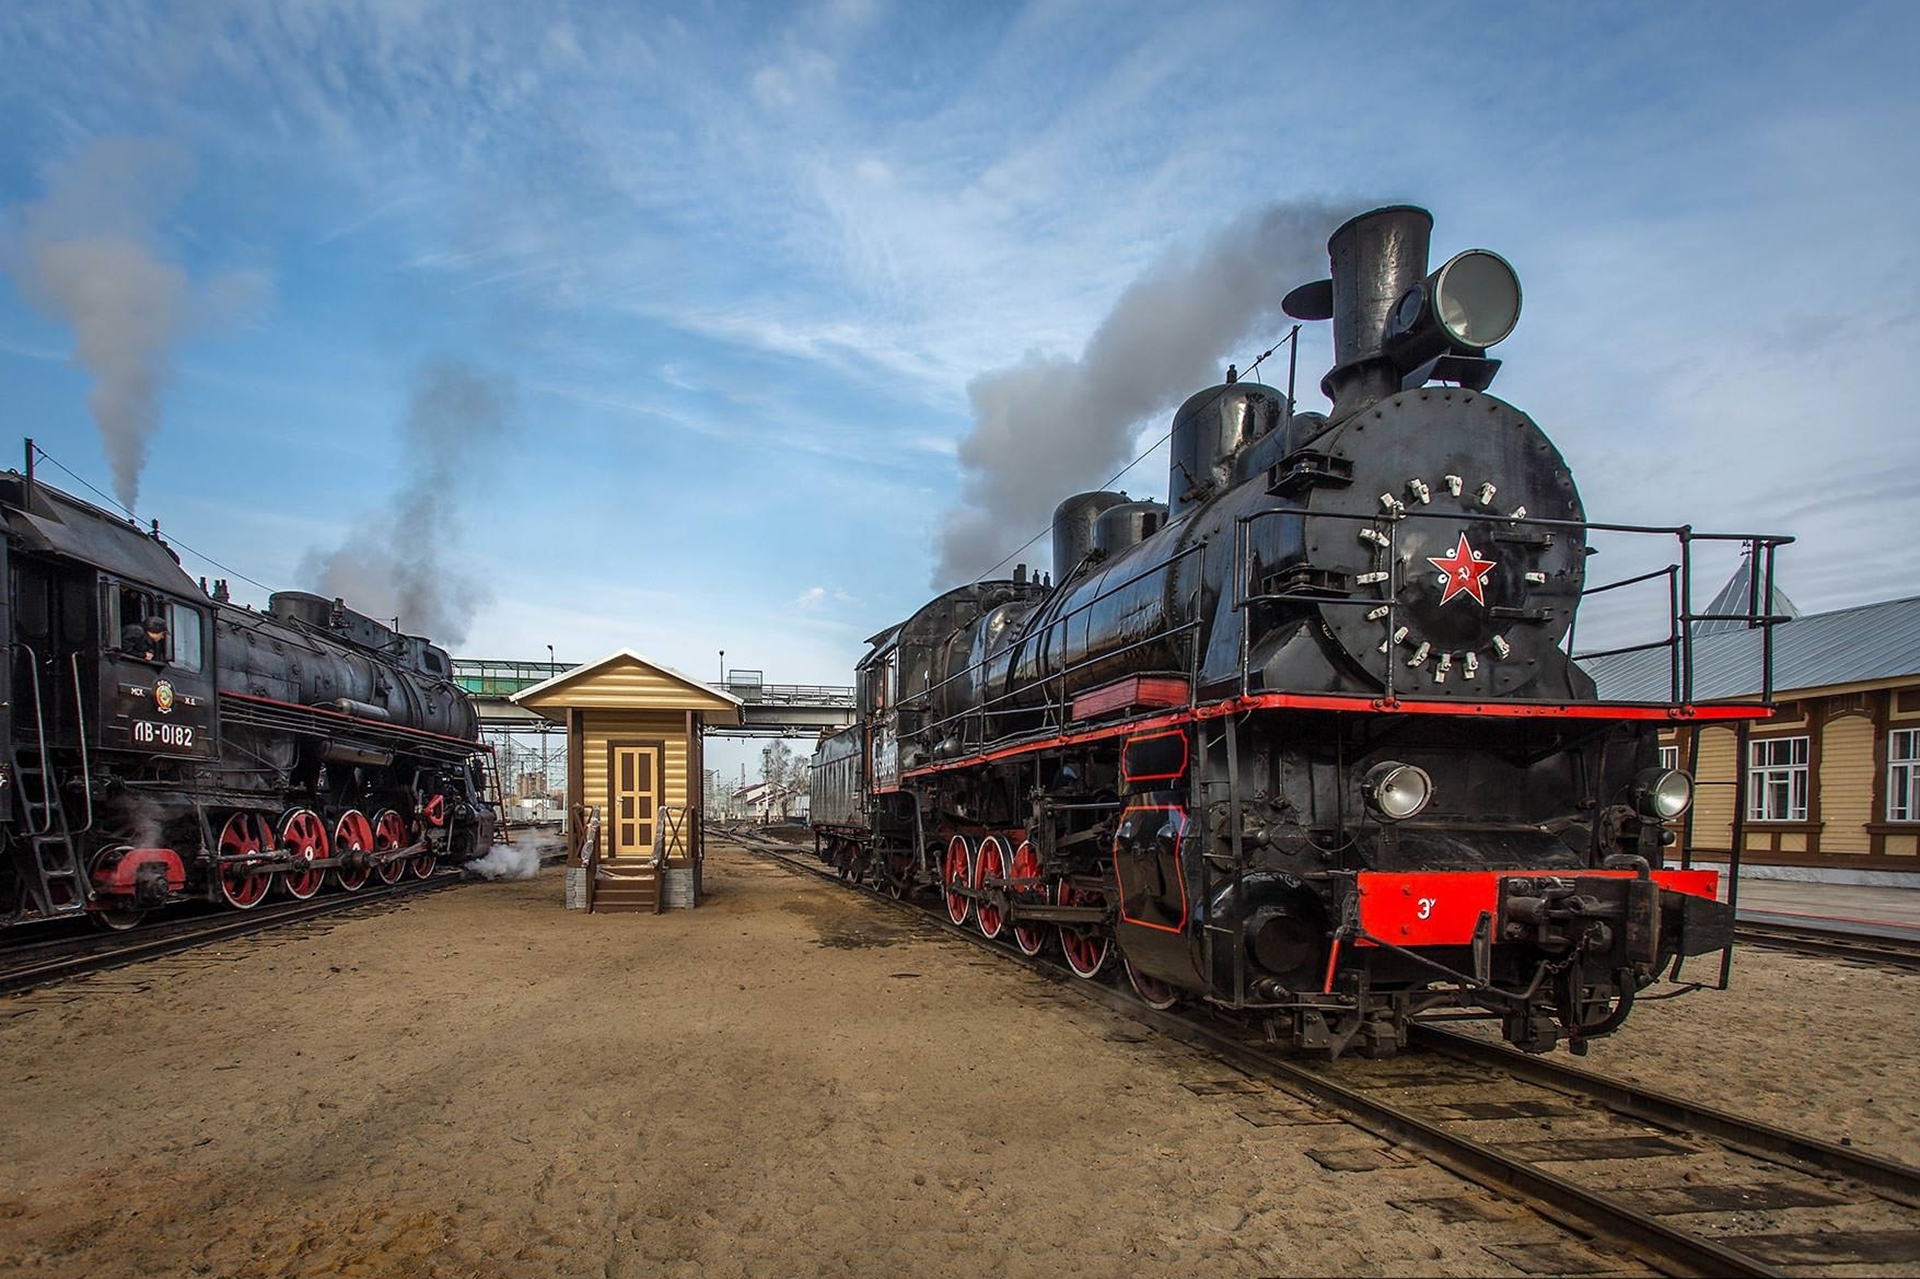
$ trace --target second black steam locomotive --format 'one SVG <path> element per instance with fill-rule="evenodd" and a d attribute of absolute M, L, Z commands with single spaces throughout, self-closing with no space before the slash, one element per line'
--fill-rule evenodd
<path fill-rule="evenodd" d="M 35 479 L 31 441 L 26 472 L 0 474 L 0 558 L 8 657 L 0 671 L 0 924 L 83 915 L 115 928 L 131 927 L 149 910 L 182 900 L 211 900 L 244 909 L 258 905 L 276 885 L 294 898 L 311 897 L 329 880 L 345 891 L 431 873 L 438 860 L 465 861 L 490 848 L 495 819 L 474 706 L 455 682 L 446 651 L 312 594 L 276 593 L 264 614 L 229 603 L 222 584 L 209 597 L 160 537 Z"/>
<path fill-rule="evenodd" d="M 1394 1052 L 1415 1015 L 1444 1007 L 1498 1017 L 1509 1041 L 1538 1052 L 1564 1041 L 1575 1051 L 1621 1024 L 1638 993 L 1680 958 L 1728 947 L 1733 923 L 1712 870 L 1694 869 L 1674 830 L 1691 801 L 1691 778 L 1660 763 L 1657 730 L 1674 721 L 1765 716 L 1765 695 L 1739 706 L 1692 703 L 1684 592 L 1667 620 L 1676 682 L 1661 704 L 1606 702 L 1564 646 L 1586 583 L 1591 525 L 1561 453 L 1525 412 L 1486 393 L 1499 363 L 1485 354 L 1519 319 L 1520 283 L 1503 258 L 1473 249 L 1429 271 L 1430 214 L 1399 205 L 1353 218 L 1330 237 L 1331 278 L 1296 288 L 1285 307 L 1297 320 L 1333 320 L 1335 362 L 1322 384 L 1331 412 L 1298 412 L 1287 393 L 1234 378 L 1191 396 L 1174 417 L 1167 504 L 1089 492 L 1061 503 L 1052 527 L 1055 582 L 1024 573 L 952 589 L 877 637 L 858 669 L 860 722 L 816 752 L 812 819 L 825 856 L 897 893 L 936 890 L 953 918 L 1033 953 L 1057 943 L 1075 974 L 1093 978 L 1117 956 L 1139 997 L 1159 1007 L 1189 998 L 1265 1017 L 1305 1048 Z M 1769 574 L 1776 538 L 1744 537 L 1757 568 Z M 1696 532 L 1675 529 L 1679 561 L 1668 570 L 1683 582 Z M 1741 621 L 1770 624 L 1756 606 Z"/>

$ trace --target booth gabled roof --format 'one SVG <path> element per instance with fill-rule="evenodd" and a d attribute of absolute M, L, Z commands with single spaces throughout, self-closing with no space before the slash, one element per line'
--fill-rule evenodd
<path fill-rule="evenodd" d="M 736 724 L 742 721 L 742 700 L 624 647 L 515 693 L 510 700 L 555 721 L 565 721 L 564 711 L 573 708 L 636 709 L 703 712 L 715 723 Z"/>

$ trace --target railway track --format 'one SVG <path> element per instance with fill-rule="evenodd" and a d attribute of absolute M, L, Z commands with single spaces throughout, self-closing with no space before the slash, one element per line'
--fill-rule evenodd
<path fill-rule="evenodd" d="M 442 871 L 425 880 L 409 880 L 393 886 L 368 887 L 356 893 L 325 895 L 302 901 L 275 902 L 244 912 L 223 910 L 194 918 L 171 920 L 122 933 L 96 934 L 11 946 L 0 952 L 0 994 L 14 993 L 215 943 L 338 915 L 374 913 L 410 899 L 459 885 L 464 880 L 456 872 Z"/>
<path fill-rule="evenodd" d="M 1390 1163 L 1395 1148 L 1407 1148 L 1498 1194 L 1519 1198 L 1548 1220 L 1626 1251 L 1658 1272 L 1675 1275 L 1852 1276 L 1909 1274 L 1920 1255 L 1920 1169 L 1813 1138 L 1768 1123 L 1617 1081 L 1445 1029 L 1423 1026 L 1415 1034 L 1422 1051 L 1383 1061 L 1303 1059 L 1270 1043 L 1258 1027 L 1213 1016 L 1150 1010 L 1128 990 L 1069 976 L 1064 966 L 1030 960 L 928 910 L 922 916 L 955 935 L 1043 973 L 1085 996 L 1236 1071 L 1217 1088 L 1247 1094 L 1249 1123 L 1305 1106 L 1327 1110 L 1389 1143 L 1377 1157 Z M 733 839 L 808 874 L 837 880 L 805 847 L 735 834 Z"/>
<path fill-rule="evenodd" d="M 474 882 L 450 867 L 423 880 L 407 879 L 389 886 L 375 881 L 355 893 L 328 892 L 304 901 L 274 901 L 244 912 L 214 908 L 201 915 L 176 916 L 145 924 L 128 932 L 105 932 L 56 926 L 58 934 L 45 940 L 12 943 L 0 949 L 0 995 L 15 993 L 94 973 L 241 937 L 337 916 L 374 913 L 427 894 Z M 541 864 L 556 864 L 566 856 L 561 850 L 541 856 Z"/>
<path fill-rule="evenodd" d="M 1905 937 L 1868 935 L 1842 932 L 1786 923 L 1744 920 L 1736 924 L 1735 940 L 1751 945 L 1916 971 L 1920 971 L 1920 940 Z"/>

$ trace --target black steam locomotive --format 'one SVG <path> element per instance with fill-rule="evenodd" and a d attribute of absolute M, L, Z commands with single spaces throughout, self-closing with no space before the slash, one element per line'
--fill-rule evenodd
<path fill-rule="evenodd" d="M 132 927 L 150 909 L 185 900 L 211 900 L 245 910 L 259 904 L 276 884 L 294 898 L 310 898 L 330 879 L 344 891 L 431 874 L 438 860 L 467 861 L 490 848 L 494 819 L 474 708 L 454 681 L 447 652 L 312 594 L 276 593 L 264 614 L 230 603 L 223 583 L 209 597 L 160 537 L 34 479 L 31 441 L 25 473 L 0 473 L 1 549 L 8 659 L 0 669 L 0 841 L 0 924 L 85 915 L 112 928 Z"/>
<path fill-rule="evenodd" d="M 1717 901 L 1717 875 L 1673 847 L 1692 779 L 1660 763 L 1661 724 L 1766 715 L 1765 697 L 1740 705 L 1692 705 L 1685 591 L 1671 605 L 1674 695 L 1662 704 L 1604 702 L 1564 644 L 1585 590 L 1590 533 L 1602 529 L 1675 536 L 1681 582 L 1698 532 L 1591 525 L 1556 446 L 1524 412 L 1485 393 L 1500 362 L 1485 355 L 1518 321 L 1520 284 L 1503 258 L 1473 249 L 1428 272 L 1429 213 L 1391 206 L 1352 219 L 1330 238 L 1331 278 L 1296 288 L 1284 305 L 1296 320 L 1333 320 L 1336 362 L 1322 383 L 1330 413 L 1296 411 L 1288 394 L 1234 377 L 1191 396 L 1174 417 L 1167 505 L 1094 492 L 1066 499 L 1053 518 L 1053 581 L 1026 574 L 959 587 L 877 636 L 858 668 L 860 724 L 822 742 L 814 761 L 813 821 L 823 856 L 897 894 L 928 887 L 943 895 L 951 918 L 1034 954 L 1055 938 L 1073 972 L 1091 979 L 1117 954 L 1138 996 L 1160 1008 L 1190 998 L 1266 1018 L 1304 1047 L 1388 1054 L 1404 1044 L 1410 1018 L 1441 1007 L 1500 1018 L 1507 1039 L 1534 1052 L 1611 1032 L 1668 964 L 1731 945 L 1731 911 Z M 1769 576 L 1776 538 L 1749 537 L 1747 550 Z M 1768 625 L 1756 605 L 1741 620 Z"/>

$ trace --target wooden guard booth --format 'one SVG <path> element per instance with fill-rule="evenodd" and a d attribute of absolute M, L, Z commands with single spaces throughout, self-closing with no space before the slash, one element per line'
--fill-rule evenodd
<path fill-rule="evenodd" d="M 568 749 L 568 833 L 572 864 L 590 858 L 589 910 L 655 912 L 668 906 L 692 906 L 698 902 L 703 852 L 699 804 L 704 773 L 702 738 L 704 727 L 739 725 L 742 715 L 740 700 L 624 648 L 518 692 L 511 700 L 566 728 Z M 599 813 L 597 848 L 579 848 L 588 828 L 579 815 L 593 809 Z"/>

